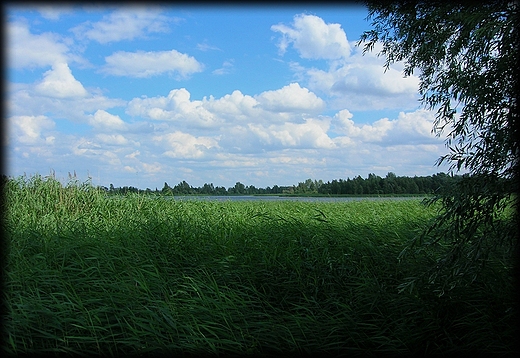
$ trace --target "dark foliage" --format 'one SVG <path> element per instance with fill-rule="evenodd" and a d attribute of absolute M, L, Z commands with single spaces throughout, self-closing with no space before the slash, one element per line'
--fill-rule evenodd
<path fill-rule="evenodd" d="M 517 91 L 518 87 L 518 1 L 459 2 L 417 1 L 386 2 L 367 1 L 373 29 L 364 33 L 359 43 L 364 43 L 364 51 L 371 51 L 376 43 L 382 43 L 381 55 L 386 57 L 386 67 L 398 61 L 404 61 L 404 75 L 417 74 L 420 80 L 421 101 L 426 107 L 437 111 L 433 132 L 447 134 L 447 154 L 438 159 L 438 163 L 450 163 L 450 171 L 468 170 L 469 174 L 436 194 L 429 204 L 442 203 L 442 209 L 430 228 L 415 240 L 412 246 L 422 251 L 427 243 L 430 250 L 445 250 L 444 258 L 435 262 L 427 276 L 429 281 L 442 280 L 450 289 L 463 282 L 473 283 L 490 254 L 503 254 L 505 260 L 510 260 L 515 247 L 518 243 L 517 229 L 518 219 L 518 133 Z"/>

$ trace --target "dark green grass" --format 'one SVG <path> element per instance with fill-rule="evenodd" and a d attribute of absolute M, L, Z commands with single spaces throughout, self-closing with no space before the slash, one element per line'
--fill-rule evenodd
<path fill-rule="evenodd" d="M 514 351 L 515 330 L 511 262 L 492 257 L 481 277 L 472 284 L 441 295 L 434 285 L 416 286 L 414 291 L 399 292 L 399 285 L 430 267 L 437 254 L 431 250 L 399 262 L 398 257 L 405 244 L 422 230 L 435 213 L 435 208 L 426 208 L 419 200 L 334 203 L 179 201 L 139 196 L 108 198 L 87 185 L 73 185 L 63 188 L 55 181 L 34 177 L 14 180 L 8 184 L 5 229 L 8 250 L 4 296 L 8 314 L 5 321 L 4 351 L 11 354 L 29 354 L 34 352 L 121 355 L 149 353 L 243 355 L 315 354 L 438 354 L 464 352 L 510 354 Z"/>

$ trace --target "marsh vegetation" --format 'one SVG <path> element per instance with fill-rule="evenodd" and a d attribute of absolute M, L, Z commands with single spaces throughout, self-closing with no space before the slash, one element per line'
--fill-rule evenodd
<path fill-rule="evenodd" d="M 357 201 L 338 203 L 279 201 L 180 201 L 136 195 L 107 198 L 105 193 L 88 184 L 74 183 L 63 186 L 53 178 L 36 177 L 11 179 L 5 185 L 5 209 L 4 227 L 7 246 L 4 299 L 7 309 L 4 349 L 9 354 L 28 354 L 36 352 L 120 355 L 169 352 L 180 354 L 233 354 L 276 355 L 281 353 L 376 354 L 426 354 L 464 352 L 512 354 L 515 330 L 512 262 L 498 251 L 489 258 L 483 272 L 476 281 L 445 291 L 439 284 L 421 280 L 411 289 L 402 290 L 403 283 L 428 269 L 443 250 L 442 245 L 428 247 L 421 253 L 399 260 L 400 251 L 434 218 L 439 207 L 427 207 L 418 199 L 394 201 Z"/>

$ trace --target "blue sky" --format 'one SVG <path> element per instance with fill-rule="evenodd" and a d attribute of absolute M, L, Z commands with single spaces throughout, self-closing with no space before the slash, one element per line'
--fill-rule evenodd
<path fill-rule="evenodd" d="M 417 75 L 403 78 L 403 63 L 394 64 L 386 73 L 377 51 L 363 55 L 356 43 L 363 32 L 371 29 L 366 8 L 359 6 L 196 6 L 48 7 L 6 6 L 7 128 L 4 143 L 7 174 L 11 176 L 54 173 L 65 182 L 70 171 L 83 180 L 90 176 L 94 184 L 160 189 L 166 181 L 171 187 L 184 180 L 195 187 L 207 183 L 228 187 L 240 182 L 258 187 L 298 184 L 308 178 L 325 181 L 374 173 L 383 177 L 390 171 L 400 175 L 430 175 L 448 168 L 435 166 L 436 159 L 446 152 L 443 137 L 431 133 L 434 113 L 423 109 L 419 101 Z"/>

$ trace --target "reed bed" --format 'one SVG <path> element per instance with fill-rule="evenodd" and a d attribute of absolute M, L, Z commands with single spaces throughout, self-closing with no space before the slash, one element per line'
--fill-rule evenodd
<path fill-rule="evenodd" d="M 250 355 L 263 356 L 324 353 L 333 356 L 348 355 L 477 353 L 511 355 L 515 348 L 515 312 L 511 263 L 492 256 L 480 280 L 440 296 L 432 285 L 417 286 L 413 291 L 399 291 L 400 284 L 431 266 L 436 254 L 433 249 L 405 260 L 397 260 L 404 245 L 422 230 L 434 216 L 436 208 L 427 208 L 417 199 L 401 201 L 364 201 L 343 203 L 178 201 L 135 195 L 111 197 L 87 184 L 74 183 L 64 186 L 54 179 L 36 177 L 11 179 L 5 187 L 6 202 L 4 224 L 7 250 L 5 268 L 4 301 L 8 310 L 4 322 L 4 352 L 13 355 L 38 353 L 96 355 L 139 355 L 167 353 L 181 355 Z"/>

